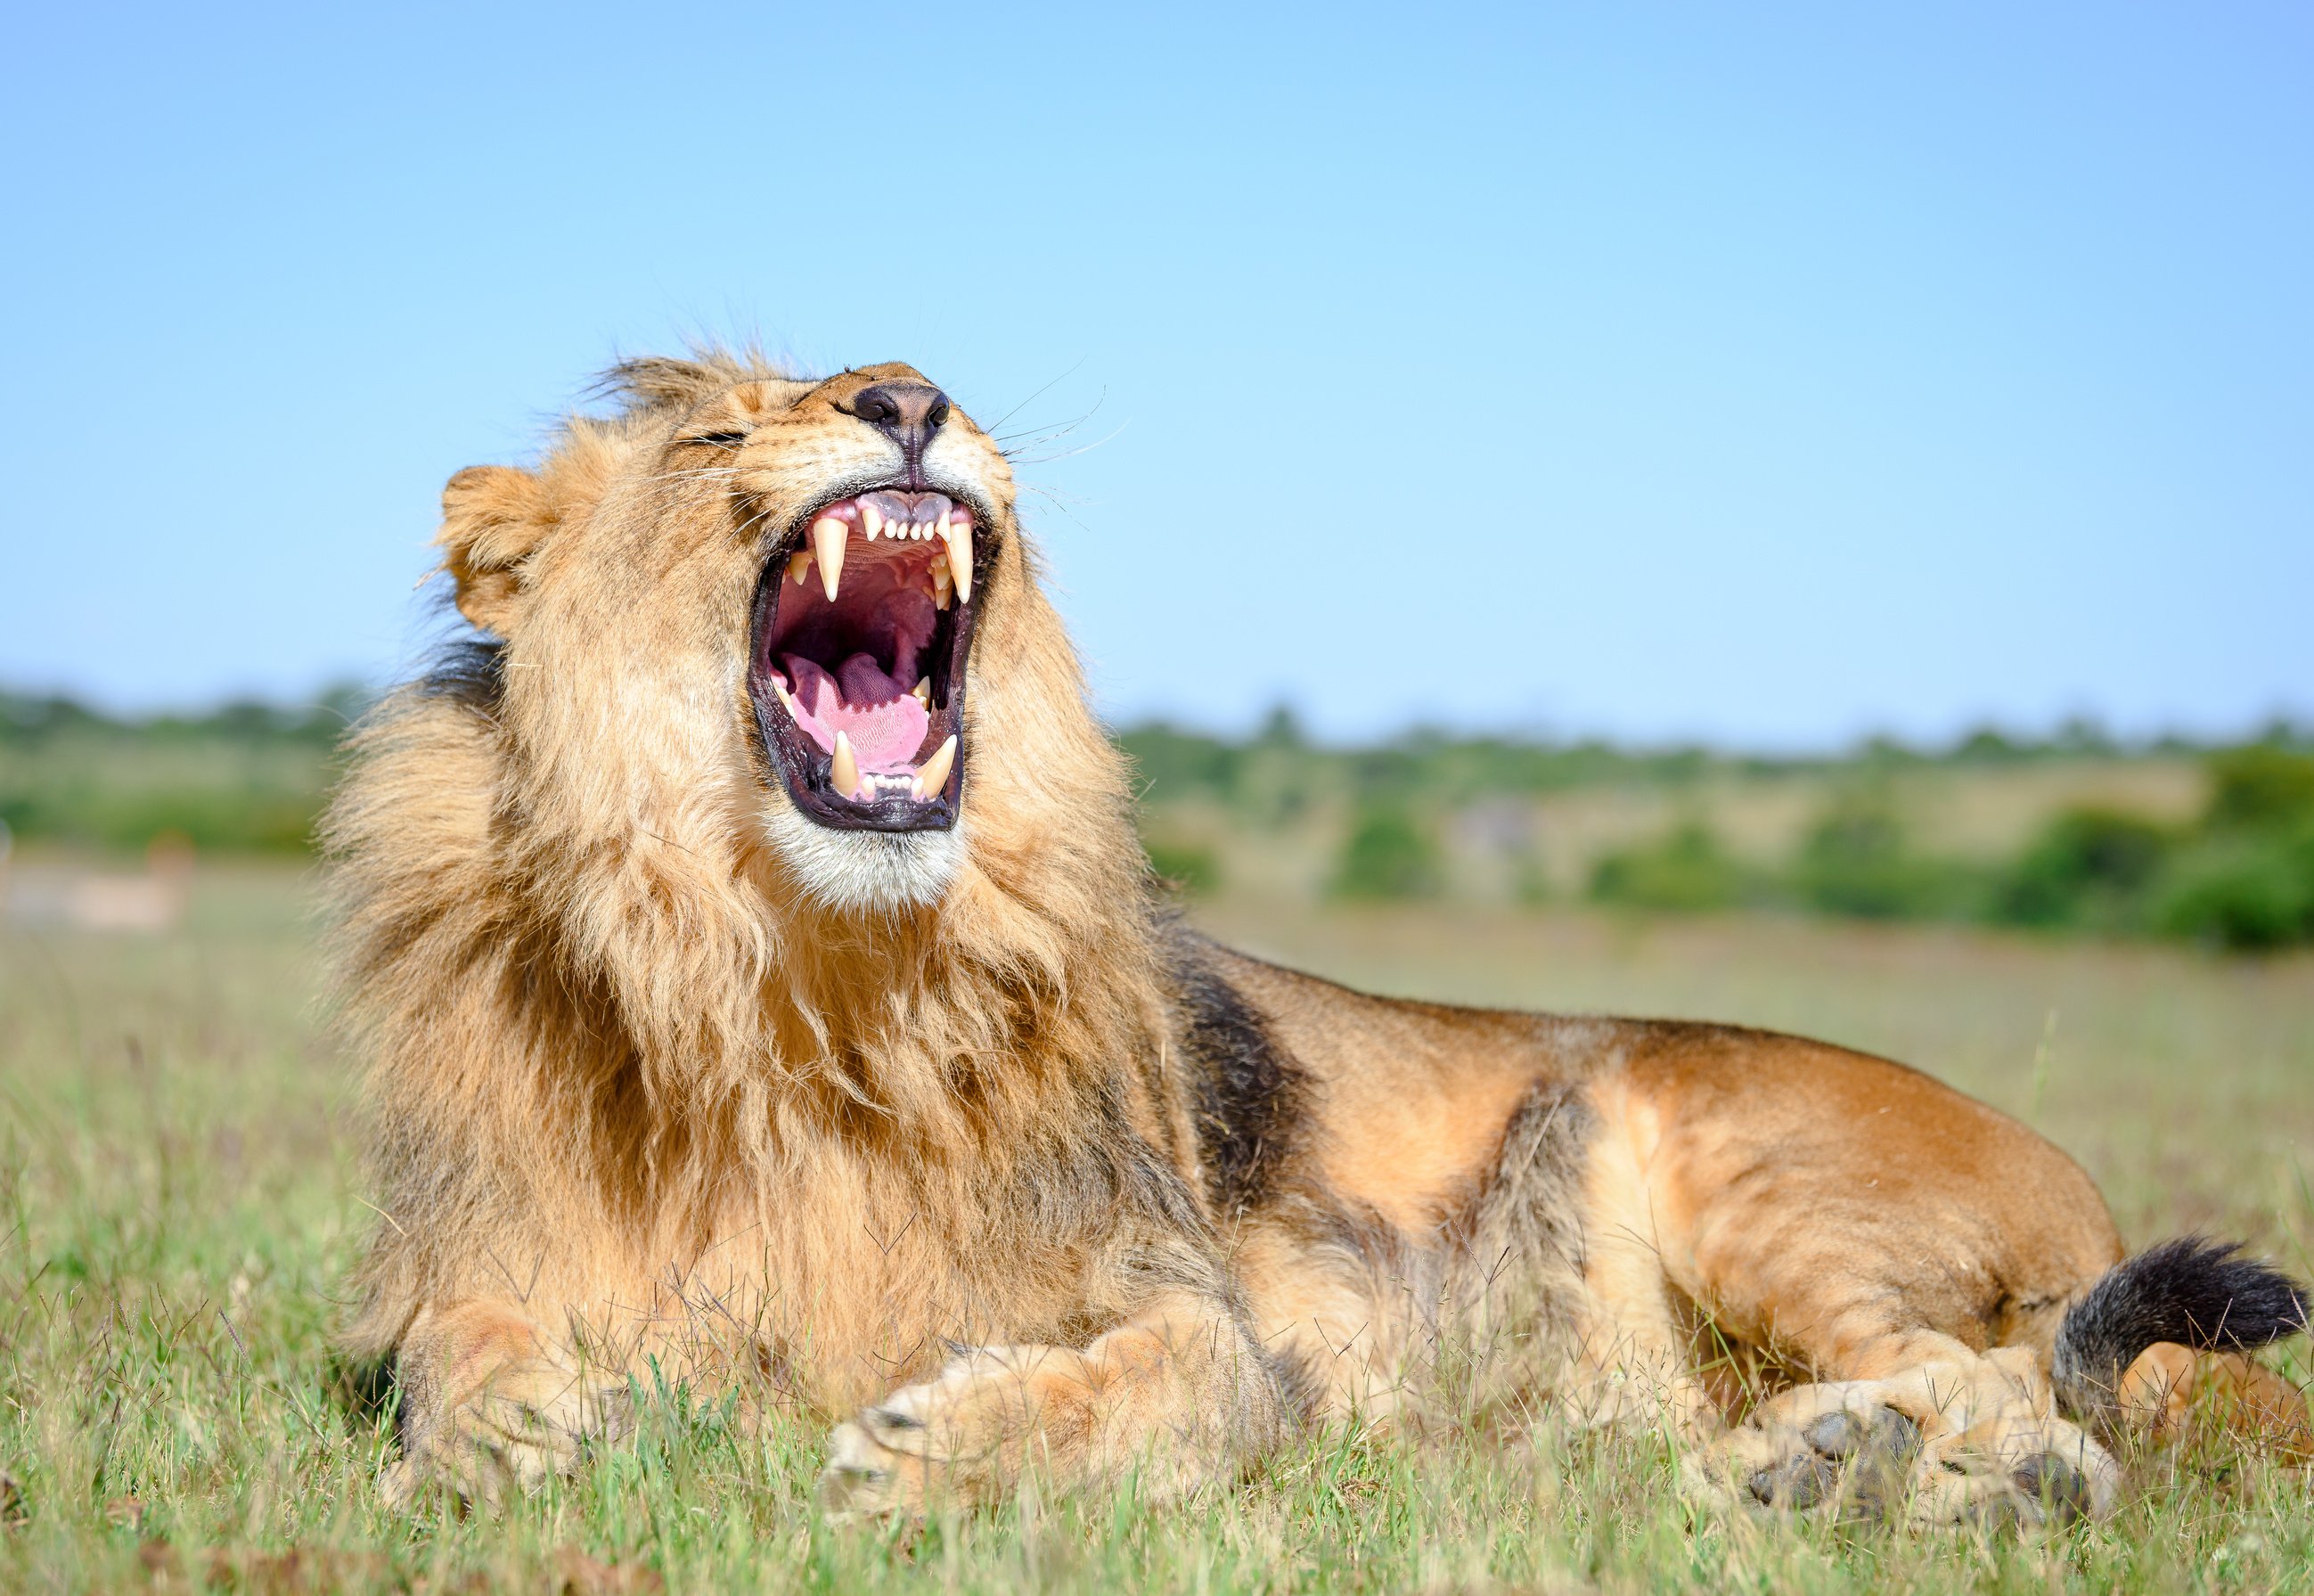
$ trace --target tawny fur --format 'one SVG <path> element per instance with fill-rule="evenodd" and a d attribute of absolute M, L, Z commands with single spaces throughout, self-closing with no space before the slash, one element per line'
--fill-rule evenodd
<path fill-rule="evenodd" d="M 433 1479 L 480 1498 L 572 1466 L 584 1439 L 617 1433 L 626 1377 L 644 1370 L 845 1423 L 832 1441 L 831 1500 L 871 1512 L 994 1495 L 1030 1468 L 1082 1485 L 1137 1472 L 1158 1495 L 1227 1479 L 1296 1422 L 1557 1399 L 1585 1417 L 1670 1422 L 1701 1441 L 1738 1417 L 1693 1357 L 1706 1319 L 1769 1368 L 1912 1412 L 1921 1369 L 1952 1369 L 1976 1405 L 1967 1423 L 1913 1412 L 1935 1446 L 2053 1450 L 2076 1438 L 2031 1386 L 2064 1308 L 2122 1254 L 2101 1200 L 2076 1166 L 2028 1131 L 1908 1070 L 1820 1045 L 1736 1030 L 1488 1013 L 1374 1000 L 1211 948 L 1167 922 L 1133 834 L 1126 770 L 1089 710 L 1075 657 L 1040 590 L 1003 456 L 958 411 L 924 455 L 979 500 L 992 551 L 968 670 L 961 825 L 916 842 L 808 832 L 758 741 L 746 678 L 755 584 L 817 504 L 891 480 L 895 445 L 843 408 L 870 382 L 922 380 L 896 365 L 807 383 L 754 360 L 716 354 L 620 367 L 614 414 L 570 420 L 535 468 L 476 467 L 449 484 L 439 542 L 464 613 L 500 645 L 466 675 L 406 686 L 366 722 L 329 821 L 344 1010 L 369 1075 L 376 1229 L 347 1345 L 398 1370 L 407 1493 Z M 1985 1490 L 2015 1492 L 2005 1453 Z"/>

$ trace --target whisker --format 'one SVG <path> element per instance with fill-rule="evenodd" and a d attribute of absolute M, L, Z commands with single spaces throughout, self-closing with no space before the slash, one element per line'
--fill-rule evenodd
<path fill-rule="evenodd" d="M 1026 440 L 1000 446 L 999 452 L 1008 459 L 1017 459 L 1027 449 L 1041 446 L 1066 436 L 1074 423 L 1013 435 L 1015 438 Z"/>
<path fill-rule="evenodd" d="M 1049 501 L 1056 510 L 1089 533 L 1092 531 L 1089 525 L 1080 516 L 1066 498 L 1047 488 L 1030 484 L 1023 484 L 1025 490 L 1035 493 Z"/>
<path fill-rule="evenodd" d="M 1001 427 L 1049 389 L 1081 367 L 1088 357 L 1082 357 L 1072 366 L 1043 385 L 990 425 L 989 433 L 994 436 L 994 428 Z"/>
<path fill-rule="evenodd" d="M 1000 443 L 1042 434 L 1047 436 L 1062 436 L 1090 420 L 1105 403 L 1108 391 L 1105 387 L 1092 405 L 1077 418 L 1056 427 L 1026 428 L 1013 434 L 991 434 Z"/>
<path fill-rule="evenodd" d="M 1019 458 L 1014 463 L 1024 465 L 1037 465 L 1082 454 L 1102 446 L 1121 434 L 1130 424 L 1125 421 L 1107 436 L 1071 449 L 1038 456 Z"/>

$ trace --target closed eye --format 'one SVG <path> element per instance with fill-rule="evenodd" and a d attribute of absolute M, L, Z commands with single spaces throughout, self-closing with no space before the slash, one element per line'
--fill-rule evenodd
<path fill-rule="evenodd" d="M 744 445 L 749 436 L 746 432 L 726 431 L 697 435 L 680 440 L 685 444 L 728 448 L 735 448 Z"/>

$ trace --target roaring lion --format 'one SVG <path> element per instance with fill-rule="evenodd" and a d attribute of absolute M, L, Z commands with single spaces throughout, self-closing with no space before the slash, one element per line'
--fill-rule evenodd
<path fill-rule="evenodd" d="M 1091 713 L 994 441 L 911 366 L 879 364 L 816 382 L 716 352 L 619 366 L 615 414 L 570 420 L 534 469 L 478 466 L 450 480 L 437 544 L 478 640 L 390 698 L 363 727 L 330 819 L 345 1008 L 369 1063 L 376 1225 L 348 1347 L 393 1373 L 402 1452 L 385 1484 L 400 1498 L 434 1483 L 480 1499 L 570 1468 L 590 1442 L 616 1437 L 635 1375 L 833 1421 L 823 1492 L 838 1510 L 905 1512 L 1002 1495 L 1028 1471 L 1080 1488 L 1135 1477 L 1153 1498 L 1229 1479 L 1299 1426 L 1548 1403 L 1575 1422 L 1665 1425 L 1684 1437 L 1689 1486 L 1735 1505 L 1979 1521 L 2105 1512 L 2119 1480 L 2106 1439 L 2214 1385 L 2292 1425 L 2292 1393 L 2246 1354 L 2304 1325 L 2301 1290 L 2232 1248 L 2187 1238 L 2127 1258 L 2101 1197 L 2079 1166 L 2028 1129 L 1906 1067 L 1827 1045 L 1731 1027 L 1486 1011 L 1369 997 L 1221 948 L 1168 915 L 1135 840 L 1126 767 Z"/>

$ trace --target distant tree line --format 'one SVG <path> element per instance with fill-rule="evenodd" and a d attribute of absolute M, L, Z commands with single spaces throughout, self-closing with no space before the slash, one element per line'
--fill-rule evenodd
<path fill-rule="evenodd" d="M 2314 942 L 2314 730 L 2280 721 L 2244 745 L 2215 746 L 2173 736 L 2126 745 L 2084 720 L 2035 739 L 1983 728 L 1933 749 L 1877 737 L 1841 755 L 1762 756 L 1690 745 L 1644 750 L 1592 738 L 1563 742 L 1418 730 L 1363 748 L 1320 745 L 1281 709 L 1250 736 L 1232 738 L 1151 722 L 1118 733 L 1149 807 L 1204 802 L 1249 829 L 1287 826 L 1321 805 L 1346 806 L 1349 817 L 1329 881 L 1342 898 L 1415 900 L 1444 891 L 1446 871 L 1434 817 L 1485 798 L 1529 797 L 1604 783 L 1685 789 L 1724 775 L 1823 775 L 1835 796 L 1790 859 L 1771 869 L 1736 858 L 1700 817 L 1595 860 L 1583 890 L 1592 902 L 1660 913 L 1776 906 L 1868 918 L 1946 919 L 2114 933 L 2184 936 L 2238 948 Z M 170 837 L 208 852 L 305 852 L 338 763 L 337 748 L 368 696 L 347 686 L 296 708 L 247 700 L 199 714 L 112 716 L 66 697 L 0 692 L 0 822 L 22 841 L 120 853 Z M 1917 766 L 1985 767 L 2132 755 L 2187 756 L 2206 762 L 2211 794 L 2204 814 L 2176 825 L 2110 808 L 2080 807 L 2059 814 L 2012 859 L 1995 864 L 1943 859 L 1919 850 L 1877 777 Z M 1192 890 L 1215 884 L 1220 866 L 1208 848 L 1151 840 L 1157 872 Z"/>
<path fill-rule="evenodd" d="M 108 852 L 140 851 L 160 839 L 181 842 L 208 853 L 306 852 L 334 767 L 335 749 L 368 700 L 361 690 L 343 687 L 297 708 L 250 701 L 228 703 L 203 714 L 110 715 L 68 698 L 0 692 L 0 820 L 19 841 Z"/>
<path fill-rule="evenodd" d="M 1282 710 L 1250 737 L 1235 741 L 1158 724 L 1122 733 L 1152 806 L 1205 800 L 1251 827 L 1282 827 L 1324 798 L 1347 796 L 1351 815 L 1328 886 L 1338 898 L 1392 901 L 1435 897 L 1446 890 L 1447 867 L 1435 817 L 1480 798 L 1529 796 L 1602 784 L 1682 789 L 1727 776 L 1822 776 L 1833 796 L 1790 858 L 1771 867 L 1737 858 L 1703 818 L 1685 819 L 1656 837 L 1595 859 L 1582 890 L 1590 902 L 1650 912 L 1789 909 L 1868 919 L 1948 920 L 2113 934 L 2177 936 L 2238 949 L 2314 943 L 2314 730 L 2279 719 L 2246 745 L 2218 745 L 2172 736 L 2128 745 L 2079 719 L 2040 739 L 1976 729 L 1939 748 L 1880 737 L 1843 754 L 1776 758 L 1689 746 L 1647 750 L 1593 740 L 1559 744 L 1418 732 L 1363 750 L 1316 747 Z M 1917 848 L 1885 779 L 1912 767 L 1995 768 L 2052 760 L 2191 757 L 2206 764 L 2212 793 L 2203 814 L 2177 825 L 2110 807 L 2079 807 L 2057 814 L 2013 858 L 1992 863 L 1942 858 Z M 1221 864 L 1214 851 L 1161 835 L 1148 845 L 1157 873 L 1193 892 L 1217 885 Z M 1537 877 L 1515 884 L 1524 898 L 1544 895 Z"/>
<path fill-rule="evenodd" d="M 1252 813 L 1292 807 L 1317 793 L 1348 789 L 1365 800 L 1421 797 L 1452 805 L 1483 796 L 1535 795 L 1599 784 L 1694 785 L 1715 776 L 1887 772 L 1922 767 L 1992 768 L 2085 758 L 2203 757 L 2236 745 L 2168 735 L 2132 741 L 2117 738 L 2089 718 L 2072 718 L 2045 736 L 2018 736 L 1992 727 L 1976 727 L 1941 745 L 1923 745 L 1883 734 L 1836 753 L 1779 755 L 1728 751 L 1696 743 L 1638 748 L 1596 737 L 1562 741 L 1416 729 L 1366 747 L 1329 747 L 1311 740 L 1289 709 L 1276 709 L 1250 736 L 1232 739 L 1155 720 L 1126 728 L 1117 740 L 1133 759 L 1147 799 L 1162 803 L 1203 795 Z M 2314 751 L 2314 728 L 2278 718 L 2248 740 L 2256 745 Z"/>
<path fill-rule="evenodd" d="M 1795 857 L 1781 869 L 1762 869 L 1733 858 L 1706 824 L 1691 820 L 1651 842 L 1607 854 L 1594 865 L 1587 895 L 1596 902 L 1652 910 L 1705 911 L 1743 906 L 1797 907 L 1860 918 L 1962 920 L 2104 933 L 2176 936 L 2232 948 L 2259 949 L 2314 942 L 2314 752 L 2269 742 L 2207 754 L 2212 791 L 2204 811 L 2188 824 L 2168 824 L 2109 807 L 2075 807 L 2058 813 L 2012 859 L 1990 866 L 1935 857 L 1914 849 L 1899 814 L 1868 795 L 1840 801 L 1814 825 Z"/>

